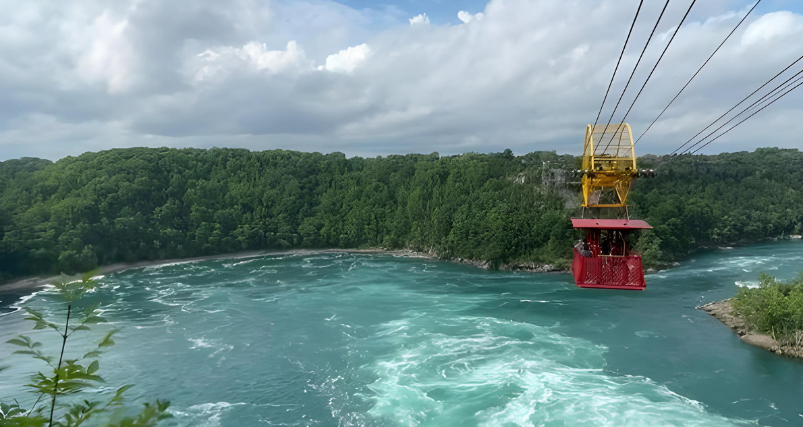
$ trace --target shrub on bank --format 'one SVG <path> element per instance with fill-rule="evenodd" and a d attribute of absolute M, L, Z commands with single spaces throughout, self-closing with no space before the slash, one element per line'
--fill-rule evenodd
<path fill-rule="evenodd" d="M 778 341 L 783 344 L 800 346 L 803 342 L 803 272 L 794 280 L 788 282 L 779 280 L 762 272 L 760 279 L 760 284 L 758 288 L 742 288 L 733 300 L 733 308 L 745 321 L 747 326 L 760 332 L 769 334 Z"/>

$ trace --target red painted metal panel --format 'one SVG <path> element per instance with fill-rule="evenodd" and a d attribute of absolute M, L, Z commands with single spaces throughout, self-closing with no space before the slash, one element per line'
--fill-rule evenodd
<path fill-rule="evenodd" d="M 574 257 L 572 267 L 572 271 L 574 276 L 575 282 L 579 284 L 584 280 L 585 274 L 585 262 L 582 260 L 586 259 L 580 255 L 577 249 L 574 249 Z"/>
<path fill-rule="evenodd" d="M 646 221 L 640 220 L 629 220 L 607 219 L 582 219 L 572 218 L 571 220 L 574 228 L 581 229 L 603 229 L 614 230 L 637 229 L 653 229 Z"/>
<path fill-rule="evenodd" d="M 576 284 L 580 287 L 587 287 L 613 289 L 625 289 L 642 290 L 646 287 L 640 255 L 616 256 L 600 256 L 584 257 L 575 249 L 572 269 Z"/>

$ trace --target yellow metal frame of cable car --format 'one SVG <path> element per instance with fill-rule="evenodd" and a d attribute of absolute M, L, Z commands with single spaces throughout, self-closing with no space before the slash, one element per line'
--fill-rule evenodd
<path fill-rule="evenodd" d="M 631 127 L 626 123 L 601 125 L 594 126 L 588 125 L 586 131 L 582 164 L 582 171 L 583 207 L 591 208 L 596 207 L 614 208 L 627 206 L 627 199 L 632 182 L 638 175 Z M 590 199 L 595 192 L 612 189 L 616 192 L 618 203 L 609 204 L 589 203 Z M 595 136 L 597 141 L 595 147 Z"/>

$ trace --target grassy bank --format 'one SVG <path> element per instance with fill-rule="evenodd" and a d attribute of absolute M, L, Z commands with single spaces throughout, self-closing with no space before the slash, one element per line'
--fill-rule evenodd
<path fill-rule="evenodd" d="M 736 296 L 727 300 L 710 303 L 699 307 L 722 322 L 736 332 L 744 342 L 778 354 L 792 357 L 803 358 L 803 272 L 794 280 L 786 282 L 762 273 L 758 288 L 741 288 Z"/>
<path fill-rule="evenodd" d="M 782 345 L 803 349 L 803 272 L 795 280 L 783 281 L 762 273 L 758 288 L 741 288 L 736 296 L 732 300 L 734 311 L 742 318 L 750 329 L 770 336 Z"/>

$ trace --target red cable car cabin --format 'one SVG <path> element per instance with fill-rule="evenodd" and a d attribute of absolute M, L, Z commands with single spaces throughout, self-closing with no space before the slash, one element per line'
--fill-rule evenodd
<path fill-rule="evenodd" d="M 585 288 L 644 290 L 646 286 L 642 265 L 641 255 L 631 252 L 626 242 L 627 235 L 634 230 L 653 228 L 649 224 L 642 220 L 596 219 L 572 219 L 573 227 L 584 231 L 583 245 L 579 248 L 575 246 L 572 272 L 577 286 Z"/>

